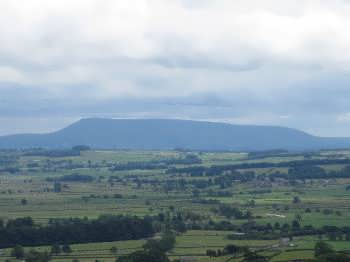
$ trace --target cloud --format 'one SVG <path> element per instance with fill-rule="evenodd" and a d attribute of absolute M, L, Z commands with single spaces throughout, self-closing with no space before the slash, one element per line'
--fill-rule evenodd
<path fill-rule="evenodd" d="M 221 0 L 212 1 L 202 0 L 103 0 L 54 0 L 50 1 L 38 0 L 0 0 L 0 117 L 5 119 L 25 116 L 29 119 L 63 116 L 72 119 L 90 116 L 141 117 L 171 117 L 222 120 L 240 123 L 278 124 L 301 128 L 319 134 L 332 134 L 331 129 L 325 127 L 322 121 L 336 124 L 335 134 L 346 134 L 350 129 L 350 122 L 338 121 L 350 111 L 348 90 L 350 67 L 350 5 L 347 1 L 299 0 L 295 1 Z M 31 130 L 28 120 L 25 125 Z"/>

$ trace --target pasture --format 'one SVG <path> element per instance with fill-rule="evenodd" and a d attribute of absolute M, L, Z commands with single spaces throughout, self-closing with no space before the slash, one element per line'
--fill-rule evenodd
<path fill-rule="evenodd" d="M 316 230 L 328 226 L 340 228 L 349 226 L 350 216 L 350 176 L 332 177 L 331 172 L 335 173 L 346 168 L 350 151 L 324 151 L 307 154 L 301 153 L 271 155 L 252 157 L 248 153 L 230 152 L 145 151 L 83 151 L 80 156 L 57 157 L 29 155 L 19 151 L 1 153 L 1 157 L 12 157 L 14 161 L 1 164 L 0 181 L 0 218 L 3 222 L 24 217 L 30 217 L 39 225 L 47 225 L 51 219 L 85 218 L 95 219 L 104 214 L 135 216 L 139 217 L 163 215 L 170 218 L 180 214 L 186 218 L 185 224 L 186 230 L 176 233 L 176 243 L 173 249 L 167 252 L 171 260 L 180 260 L 189 256 L 199 261 L 242 261 L 242 257 L 236 257 L 225 254 L 215 257 L 207 257 L 207 250 L 219 250 L 230 244 L 246 247 L 265 255 L 272 261 L 287 261 L 293 259 L 314 259 L 314 244 L 321 238 L 328 242 L 338 251 L 350 251 L 350 240 L 345 235 L 333 237 L 326 234 L 317 234 L 293 236 L 287 246 L 283 246 L 277 233 L 284 224 L 292 225 L 296 220 L 300 228 L 311 226 Z M 72 253 L 52 255 L 52 261 L 115 261 L 116 257 L 140 250 L 147 239 L 75 244 L 71 244 Z M 289 162 L 301 163 L 308 167 L 310 162 L 306 161 L 316 161 L 309 166 L 321 168 L 330 174 L 325 178 L 310 178 L 306 169 L 306 179 L 283 178 L 290 170 Z M 235 239 L 231 237 L 235 230 L 248 227 L 249 223 L 258 227 L 268 225 L 273 228 L 268 237 L 260 236 L 256 239 Z M 227 167 L 227 171 L 212 175 L 207 172 L 197 175 L 188 171 L 178 171 L 190 167 L 203 167 L 209 170 L 211 166 Z M 249 211 L 249 216 L 228 215 L 222 211 L 223 207 L 241 210 L 244 214 Z M 1 250 L 0 261 L 17 261 L 10 255 L 11 247 Z M 50 249 L 50 245 L 37 247 L 25 247 L 25 249 L 35 248 L 42 251 Z M 111 252 L 111 247 L 116 247 L 117 253 Z M 330 159 L 334 161 L 328 164 L 323 162 Z M 219 225 L 229 223 L 230 228 Z M 242 229 L 242 234 L 249 234 Z"/>

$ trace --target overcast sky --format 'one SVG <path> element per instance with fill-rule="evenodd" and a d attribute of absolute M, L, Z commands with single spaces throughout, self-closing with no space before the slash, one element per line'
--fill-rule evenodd
<path fill-rule="evenodd" d="M 0 134 L 27 132 L 45 132 L 57 129 L 83 117 L 177 118 L 222 121 L 240 124 L 280 125 L 298 128 L 316 135 L 329 136 L 350 136 L 350 1 L 340 0 L 181 0 L 0 0 Z"/>

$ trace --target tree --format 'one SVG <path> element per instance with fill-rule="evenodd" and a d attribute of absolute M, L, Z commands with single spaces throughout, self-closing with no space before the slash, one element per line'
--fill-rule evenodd
<path fill-rule="evenodd" d="M 281 226 L 279 222 L 275 222 L 274 227 L 277 231 L 278 230 L 282 227 Z"/>
<path fill-rule="evenodd" d="M 200 194 L 200 190 L 196 189 L 195 188 L 192 192 L 194 198 L 200 197 L 199 196 Z"/>
<path fill-rule="evenodd" d="M 88 146 L 86 145 L 77 145 L 71 148 L 73 149 L 71 150 L 76 151 L 88 151 L 92 149 Z"/>
<path fill-rule="evenodd" d="M 155 249 L 153 250 L 148 250 L 138 251 L 134 252 L 129 255 L 117 258 L 116 262 L 169 262 L 169 260 L 166 254 L 160 250 Z"/>
<path fill-rule="evenodd" d="M 301 214 L 297 213 L 296 215 L 295 213 L 295 220 L 299 222 L 299 224 L 302 220 L 302 218 Z"/>
<path fill-rule="evenodd" d="M 257 254 L 258 253 L 248 251 L 244 256 L 244 260 L 242 261 L 249 262 L 264 262 L 268 261 L 265 257 Z"/>
<path fill-rule="evenodd" d="M 57 244 L 53 244 L 51 247 L 50 253 L 53 254 L 57 255 L 61 253 L 61 251 L 62 251 L 60 246 Z"/>
<path fill-rule="evenodd" d="M 33 222 L 32 218 L 28 217 L 13 219 L 9 219 L 0 231 L 0 248 L 14 247 L 16 245 L 31 246 L 48 245 L 52 245 L 56 243 L 84 243 L 91 242 L 112 241 L 138 239 L 150 237 L 154 234 L 155 230 L 152 224 L 153 218 L 148 217 L 142 218 L 132 217 L 128 217 L 121 215 L 117 216 L 109 215 L 105 215 L 95 219 L 82 219 L 78 218 L 72 219 L 62 219 L 58 220 L 54 219 L 50 220 L 48 224 L 39 226 Z"/>
<path fill-rule="evenodd" d="M 28 202 L 24 197 L 21 201 L 22 206 L 23 205 L 27 205 Z"/>
<path fill-rule="evenodd" d="M 62 247 L 62 252 L 67 253 L 71 253 L 72 252 L 71 248 L 68 244 L 64 244 Z"/>
<path fill-rule="evenodd" d="M 206 255 L 210 257 L 215 257 L 217 255 L 215 250 L 208 249 L 207 251 L 206 249 Z"/>
<path fill-rule="evenodd" d="M 25 256 L 25 261 L 28 262 L 47 262 L 51 259 L 49 254 L 46 252 L 39 252 L 35 250 L 31 249 Z"/>
<path fill-rule="evenodd" d="M 350 241 L 350 233 L 347 233 L 345 236 L 345 240 L 348 241 Z"/>
<path fill-rule="evenodd" d="M 232 244 L 228 244 L 230 245 L 226 245 L 224 249 L 225 253 L 234 255 L 240 251 L 240 247 L 237 246 Z"/>
<path fill-rule="evenodd" d="M 253 200 L 251 200 L 248 202 L 248 206 L 253 207 L 257 206 L 256 205 L 255 200 L 251 199 Z"/>
<path fill-rule="evenodd" d="M 267 262 L 267 259 L 265 257 L 254 252 L 248 252 L 244 257 L 244 261 L 249 262 Z"/>
<path fill-rule="evenodd" d="M 143 250 L 134 252 L 129 255 L 117 258 L 116 262 L 169 262 L 169 258 L 167 257 L 166 252 L 172 249 L 175 243 L 175 234 L 169 231 L 163 234 L 162 238 L 160 240 L 156 240 L 152 239 L 147 241 L 143 246 Z"/>
<path fill-rule="evenodd" d="M 327 254 L 332 253 L 334 252 L 333 248 L 327 243 L 323 241 L 318 241 L 315 245 L 314 251 L 315 253 L 315 257 L 319 257 L 319 256 Z"/>
<path fill-rule="evenodd" d="M 297 220 L 293 220 L 292 222 L 292 226 L 293 230 L 298 230 L 300 228 L 300 224 Z"/>
<path fill-rule="evenodd" d="M 345 254 L 338 254 L 334 252 L 335 253 L 329 253 L 325 255 L 318 257 L 317 262 L 350 262 L 350 256 L 349 256 Z"/>
<path fill-rule="evenodd" d="M 11 256 L 15 257 L 17 259 L 23 258 L 25 253 L 24 254 L 24 250 L 22 246 L 21 245 L 17 245 L 12 249 L 11 254 Z"/>
<path fill-rule="evenodd" d="M 293 204 L 297 204 L 302 202 L 301 201 L 300 197 L 296 196 L 294 196 L 293 201 L 292 200 Z"/>
<path fill-rule="evenodd" d="M 59 193 L 63 190 L 62 189 L 61 183 L 57 182 L 55 182 L 54 185 L 54 189 L 53 189 L 55 193 Z"/>
<path fill-rule="evenodd" d="M 115 246 L 113 246 L 113 248 L 112 246 L 110 250 L 112 254 L 116 254 L 118 251 L 117 247 Z"/>
<path fill-rule="evenodd" d="M 147 250 L 159 250 L 163 252 L 165 252 L 169 251 L 174 247 L 176 240 L 174 233 L 170 232 L 166 232 L 162 237 L 160 240 L 156 240 L 152 239 L 147 241 L 143 246 L 144 249 Z"/>

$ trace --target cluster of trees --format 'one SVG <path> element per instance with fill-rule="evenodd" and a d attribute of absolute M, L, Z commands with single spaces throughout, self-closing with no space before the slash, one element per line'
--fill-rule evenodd
<path fill-rule="evenodd" d="M 15 257 L 17 259 L 21 259 L 27 262 L 47 262 L 51 260 L 51 254 L 50 254 L 47 252 L 40 252 L 34 249 L 31 249 L 27 252 L 25 252 L 23 247 L 21 245 L 17 245 L 12 249 L 11 254 L 11 256 Z"/>
<path fill-rule="evenodd" d="M 10 155 L 6 154 L 2 155 L 1 153 L 0 158 L 0 166 L 11 165 L 12 165 L 16 164 L 19 158 L 19 157 L 14 155 L 8 154 Z"/>
<path fill-rule="evenodd" d="M 314 249 L 316 260 L 316 261 L 321 262 L 350 262 L 350 256 L 346 254 L 342 253 L 337 253 L 333 248 L 333 247 L 326 242 L 322 241 L 318 241 L 320 242 L 317 242 Z"/>
<path fill-rule="evenodd" d="M 248 152 L 248 159 L 260 159 L 270 157 L 284 157 L 297 156 L 301 154 L 296 153 L 290 153 L 289 151 L 281 149 L 276 149 L 274 150 L 270 150 L 256 151 Z"/>
<path fill-rule="evenodd" d="M 154 187 L 158 187 L 165 192 L 174 191 L 183 191 L 189 188 L 200 189 L 205 189 L 209 187 L 216 186 L 220 187 L 220 189 L 223 189 L 231 187 L 235 181 L 240 181 L 245 182 L 253 180 L 256 176 L 253 172 L 249 172 L 241 173 L 236 172 L 232 174 L 227 174 L 210 178 L 205 179 L 201 178 L 188 179 L 182 178 L 173 178 L 162 180 L 155 178 L 140 178 L 132 175 L 128 176 L 128 178 L 123 180 L 117 177 L 113 176 L 109 177 L 109 183 L 113 184 L 114 182 L 125 183 L 129 182 L 131 183 L 135 183 L 139 188 L 143 185 L 150 185 Z M 211 190 L 207 192 L 212 196 L 232 196 L 232 193 L 227 191 L 222 194 Z M 216 193 L 219 195 L 214 195 Z"/>
<path fill-rule="evenodd" d="M 217 179 L 230 181 L 234 180 L 243 182 L 250 181 L 256 177 L 255 172 L 246 172 L 242 173 L 237 171 L 237 165 L 221 165 L 219 166 L 215 165 L 209 167 L 201 166 L 194 166 L 178 168 L 174 167 L 168 168 L 166 171 L 167 174 L 180 174 L 189 175 L 192 177 L 201 177 L 205 176 L 222 177 Z M 244 165 L 246 164 L 241 164 Z"/>
<path fill-rule="evenodd" d="M 338 171 L 328 171 L 316 165 L 319 161 L 321 165 L 323 162 L 328 163 L 329 161 L 338 163 L 348 163 L 350 160 L 344 159 L 330 159 L 326 160 L 309 160 L 273 163 L 254 163 L 234 165 L 213 166 L 209 167 L 200 166 L 196 166 L 180 168 L 169 168 L 166 172 L 171 174 L 176 173 L 189 175 L 193 177 L 211 176 L 215 176 L 215 178 L 202 181 L 199 185 L 200 189 L 214 185 L 218 185 L 222 188 L 231 187 L 234 181 L 247 182 L 252 181 L 255 179 L 268 179 L 273 182 L 276 179 L 296 180 L 315 179 L 346 178 L 350 178 L 350 166 L 347 166 Z M 288 172 L 286 173 L 276 172 L 268 175 L 262 174 L 257 175 L 253 171 L 245 172 L 238 172 L 237 169 L 264 167 L 271 167 L 289 167 Z"/>
<path fill-rule="evenodd" d="M 252 172 L 248 172 L 242 173 L 234 172 L 236 173 L 227 174 L 206 179 L 200 178 L 190 179 L 180 178 L 176 178 L 168 179 L 161 181 L 158 179 L 142 178 L 144 179 L 136 178 L 132 178 L 131 182 L 141 185 L 148 184 L 155 187 L 161 187 L 164 192 L 175 191 L 183 191 L 189 188 L 201 189 L 205 189 L 209 187 L 216 186 L 220 187 L 220 189 L 223 189 L 231 187 L 235 181 L 239 181 L 246 182 L 251 181 L 257 176 Z M 227 191 L 225 196 L 233 195 L 228 192 Z M 213 191 L 210 191 L 212 196 L 215 196 Z M 116 179 L 112 181 L 117 181 Z"/>
<path fill-rule="evenodd" d="M 165 252 L 162 251 L 157 249 L 148 250 L 144 249 L 144 250 L 134 252 L 129 255 L 125 256 L 120 256 L 122 257 L 117 258 L 116 262 L 171 262 Z"/>
<path fill-rule="evenodd" d="M 169 231 L 164 234 L 160 240 L 151 239 L 146 242 L 143 247 L 143 250 L 134 252 L 129 255 L 123 256 L 117 258 L 116 262 L 168 262 L 170 261 L 166 253 L 166 252 L 170 251 L 174 246 L 176 241 L 175 233 Z"/>
<path fill-rule="evenodd" d="M 237 226 L 228 221 L 211 221 L 208 216 L 188 211 L 175 210 L 173 207 L 169 207 L 169 211 L 150 217 L 141 218 L 122 216 L 102 216 L 97 219 L 92 220 L 86 219 L 59 219 L 50 220 L 47 225 L 36 225 L 30 217 L 14 219 L 6 222 L 0 222 L 0 248 L 9 247 L 19 244 L 24 246 L 33 245 L 63 244 L 111 241 L 145 238 L 151 236 L 156 232 L 163 230 L 178 232 L 182 233 L 188 230 L 198 230 L 202 229 L 209 230 L 237 230 Z M 237 212 L 236 216 L 242 217 Z"/>
<path fill-rule="evenodd" d="M 209 167 L 201 166 L 196 166 L 184 167 L 180 168 L 174 167 L 168 168 L 165 173 L 172 174 L 187 174 L 193 177 L 208 176 L 215 176 L 220 175 L 225 171 L 235 171 L 236 169 L 237 168 L 232 168 L 232 165 L 228 166 L 229 165 L 217 166 L 214 165 Z"/>
<path fill-rule="evenodd" d="M 201 158 L 200 158 L 195 154 L 185 154 L 187 155 L 177 158 L 171 158 L 159 160 L 159 162 L 163 163 L 167 165 L 186 165 L 201 164 L 202 162 Z"/>
<path fill-rule="evenodd" d="M 294 170 L 305 170 L 309 171 L 308 167 L 314 168 L 315 166 L 324 165 L 336 164 L 343 165 L 350 165 L 350 159 L 312 159 L 308 160 L 287 161 L 275 163 L 271 162 L 244 163 L 239 164 L 223 165 L 214 165 L 209 167 L 199 166 L 195 166 L 179 168 L 173 167 L 167 169 L 167 173 L 188 174 L 192 176 L 217 176 L 229 172 L 233 173 L 243 169 L 266 168 L 273 168 L 286 167 L 291 169 L 291 173 Z M 329 172 L 328 175 L 332 174 L 332 172 Z"/>
<path fill-rule="evenodd" d="M 72 252 L 71 247 L 67 244 L 60 245 L 58 244 L 53 244 L 51 247 L 50 253 L 56 255 L 63 253 L 66 253 L 67 254 Z"/>
<path fill-rule="evenodd" d="M 152 236 L 155 232 L 152 223 L 152 218 L 142 218 L 122 216 L 105 215 L 93 220 L 76 218 L 72 219 L 52 220 L 46 225 L 38 225 L 33 222 L 32 218 L 28 217 L 15 219 L 0 223 L 0 248 L 4 248 L 14 246 L 19 244 L 24 246 L 33 245 L 44 245 L 58 243 L 78 243 L 99 242 L 125 240 L 139 239 Z"/>
<path fill-rule="evenodd" d="M 43 171 L 48 171 L 55 172 L 59 170 L 71 170 L 79 168 L 84 168 L 89 167 L 82 162 L 73 162 L 72 159 L 66 159 L 52 160 L 52 158 L 48 158 L 45 162 L 40 162 L 40 166 Z"/>
<path fill-rule="evenodd" d="M 228 236 L 229 239 L 234 240 L 246 240 L 261 239 L 266 240 L 277 239 L 281 237 L 290 237 L 297 236 L 312 235 L 327 236 L 331 240 L 344 240 L 350 239 L 350 227 L 325 226 L 321 228 L 314 228 L 313 226 L 309 225 L 302 227 L 297 218 L 290 223 L 292 224 L 285 223 L 282 225 L 277 222 L 273 226 L 269 223 L 265 225 L 260 225 L 252 221 L 242 224 L 239 229 L 240 234 L 232 234 Z"/>
<path fill-rule="evenodd" d="M 28 156 L 36 156 L 55 157 L 63 157 L 80 156 L 81 152 L 81 151 L 85 151 L 90 150 L 90 147 L 85 145 L 78 145 L 76 146 L 75 146 L 70 149 L 47 149 L 39 148 L 27 149 L 23 151 L 23 155 Z"/>
<path fill-rule="evenodd" d="M 91 199 L 107 199 L 111 198 L 118 199 L 122 199 L 123 197 L 123 195 L 117 193 L 112 195 L 105 194 L 103 195 L 91 194 L 88 196 L 84 196 L 80 197 L 86 202 L 87 202 Z"/>
<path fill-rule="evenodd" d="M 166 228 L 167 230 L 171 230 L 182 233 L 188 230 L 215 230 L 219 231 L 226 230 L 234 230 L 236 231 L 241 229 L 241 226 L 235 225 L 230 221 L 226 220 L 216 221 L 212 220 L 209 216 L 189 211 L 179 210 L 175 210 L 171 211 L 171 206 L 169 212 L 159 213 L 154 219 L 154 226 L 157 231 L 161 230 L 161 228 Z M 245 213 L 242 214 L 245 215 Z"/>
<path fill-rule="evenodd" d="M 84 145 L 77 145 L 75 146 L 74 147 L 73 145 L 72 150 L 77 151 L 81 151 L 79 152 L 83 151 L 87 151 L 91 150 L 90 146 Z"/>
<path fill-rule="evenodd" d="M 249 252 L 249 249 L 246 247 L 245 246 L 243 247 L 231 244 L 227 244 L 223 249 L 214 250 L 212 249 L 208 249 L 206 252 L 207 256 L 212 257 L 217 257 L 227 255 L 231 255 L 235 256 Z"/>
<path fill-rule="evenodd" d="M 18 173 L 20 169 L 19 170 L 18 165 L 19 155 L 17 151 L 7 150 L 0 150 L 0 173 L 9 173 L 11 174 Z"/>
<path fill-rule="evenodd" d="M 327 171 L 324 169 L 318 166 L 312 166 L 314 165 L 308 166 L 304 166 L 300 165 L 302 166 L 297 166 L 289 168 L 287 173 L 283 173 L 277 172 L 267 175 L 263 174 L 259 177 L 264 177 L 269 179 L 269 180 L 273 181 L 278 178 L 292 181 L 294 180 L 317 179 L 321 179 L 344 178 L 350 178 L 350 166 L 346 166 L 340 170 L 336 171 L 332 170 L 333 171 Z"/>
<path fill-rule="evenodd" d="M 226 245 L 223 249 L 214 250 L 209 248 L 206 252 L 207 256 L 212 257 L 217 257 L 229 255 L 236 257 L 237 256 L 243 256 L 243 261 L 246 262 L 265 262 L 269 260 L 265 257 L 249 250 L 249 248 L 244 246 L 243 247 L 234 245 L 232 244 L 228 244 L 230 245 Z"/>
<path fill-rule="evenodd" d="M 72 174 L 66 175 L 58 177 L 50 177 L 46 178 L 46 181 L 51 182 L 92 182 L 94 179 L 94 177 L 89 175 L 83 175 L 78 173 L 74 173 Z"/>
<path fill-rule="evenodd" d="M 212 210 L 213 212 L 226 217 L 226 218 L 245 219 L 249 219 L 253 217 L 252 213 L 250 211 L 246 211 L 244 212 L 239 209 L 228 204 L 220 204 L 218 208 L 213 208 Z"/>
<path fill-rule="evenodd" d="M 193 154 L 187 154 L 183 157 L 175 158 L 170 158 L 140 162 L 136 162 L 118 163 L 114 164 L 110 169 L 112 171 L 119 171 L 130 170 L 145 169 L 149 170 L 160 169 L 164 169 L 168 168 L 169 165 L 187 165 L 200 164 L 203 162 L 202 161 L 197 155 Z"/>
<path fill-rule="evenodd" d="M 235 179 L 249 180 L 251 175 L 247 174 L 247 176 L 241 175 L 239 177 L 234 175 L 229 175 L 221 176 L 213 178 L 205 179 L 186 179 L 182 178 L 176 179 L 169 179 L 165 180 L 162 184 L 162 188 L 165 192 L 177 190 L 182 191 L 190 187 L 198 189 L 203 189 L 214 186 L 218 186 L 222 189 L 232 186 L 234 178 Z M 140 182 L 145 183 L 149 183 L 152 185 L 159 185 L 160 181 L 158 180 L 146 180 Z M 213 190 L 210 195 L 215 196 Z"/>
<path fill-rule="evenodd" d="M 243 261 L 248 262 L 263 262 L 268 261 L 268 258 L 261 255 L 255 252 L 250 251 L 248 247 L 242 247 L 230 244 L 221 249 L 216 250 L 208 249 L 206 252 L 207 256 L 212 257 L 217 257 L 225 255 L 239 256 L 243 256 Z M 350 262 L 350 257 L 348 254 L 336 252 L 331 245 L 324 241 L 320 241 L 315 244 L 314 250 L 314 254 L 317 262 Z"/>
<path fill-rule="evenodd" d="M 14 174 L 19 172 L 21 170 L 18 167 L 14 166 L 8 166 L 6 167 L 7 166 L 0 168 L 0 173 L 7 173 Z"/>
<path fill-rule="evenodd" d="M 206 192 L 207 194 L 207 196 L 212 197 L 232 197 L 233 195 L 233 193 L 229 191 L 222 191 L 220 190 L 216 191 L 212 189 L 210 189 Z"/>
<path fill-rule="evenodd" d="M 54 157 L 63 157 L 80 156 L 80 152 L 79 150 L 71 149 L 59 149 L 55 150 L 53 149 L 47 150 L 49 149 L 43 149 L 40 148 L 36 149 L 32 149 L 24 151 L 23 155 L 28 156 L 35 156 Z"/>
<path fill-rule="evenodd" d="M 112 171 L 117 171 L 136 170 L 146 170 L 165 169 L 167 166 L 165 164 L 159 163 L 155 163 L 152 161 L 148 162 L 131 162 L 114 164 L 109 170 Z"/>
<path fill-rule="evenodd" d="M 50 253 L 46 251 L 44 252 L 40 252 L 34 249 L 30 249 L 27 253 L 21 245 L 16 245 L 11 251 L 11 256 L 16 258 L 17 259 L 23 259 L 27 262 L 46 262 L 50 260 L 52 255 L 57 255 L 62 253 L 66 253 L 67 254 L 72 252 L 70 246 L 66 244 L 61 246 L 57 244 L 55 244 L 51 246 L 51 248 Z"/>
<path fill-rule="evenodd" d="M 340 178 L 349 178 L 350 176 L 350 166 L 347 166 L 338 171 L 328 171 L 328 172 L 322 168 L 315 166 L 306 166 L 304 167 L 298 167 L 290 168 L 288 171 L 287 178 L 292 179 L 319 179 Z"/>

